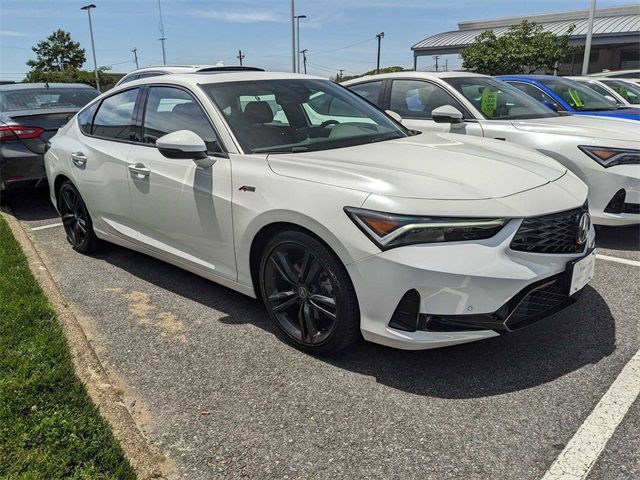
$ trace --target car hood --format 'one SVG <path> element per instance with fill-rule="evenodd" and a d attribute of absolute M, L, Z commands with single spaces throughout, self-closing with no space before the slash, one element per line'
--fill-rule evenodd
<path fill-rule="evenodd" d="M 511 122 L 515 128 L 523 131 L 583 137 L 589 137 L 603 139 L 618 140 L 627 142 L 636 139 L 637 135 L 638 124 L 635 121 L 617 118 L 580 115 L 568 115 L 564 116 L 552 117 L 542 119 L 516 120 Z"/>
<path fill-rule="evenodd" d="M 269 166 L 276 174 L 383 195 L 410 198 L 457 200 L 500 198 L 538 187 L 560 178 L 567 171 L 563 166 L 546 156 L 525 148 L 499 141 L 453 134 L 422 134 L 411 137 L 383 142 L 330 150 L 292 154 L 268 154 Z"/>

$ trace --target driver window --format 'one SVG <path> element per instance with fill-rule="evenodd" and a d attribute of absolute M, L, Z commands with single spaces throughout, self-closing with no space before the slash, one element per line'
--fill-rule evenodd
<path fill-rule="evenodd" d="M 143 124 L 143 143 L 155 144 L 156 140 L 166 134 L 181 130 L 191 130 L 200 136 L 207 146 L 208 151 L 212 153 L 217 150 L 216 135 L 201 107 L 190 94 L 181 89 L 170 87 L 150 87 L 145 109 Z"/>
<path fill-rule="evenodd" d="M 448 93 L 440 87 L 431 83 L 417 80 L 394 80 L 391 87 L 390 109 L 399 114 L 404 118 L 411 119 L 432 119 L 432 110 L 445 105 L 449 105 L 454 107 L 465 115 L 465 110 L 463 106 Z"/>
<path fill-rule="evenodd" d="M 532 85 L 519 82 L 508 82 L 513 86 L 540 102 L 548 102 L 554 105 L 560 111 L 564 110 L 554 99 L 544 92 L 538 88 Z"/>

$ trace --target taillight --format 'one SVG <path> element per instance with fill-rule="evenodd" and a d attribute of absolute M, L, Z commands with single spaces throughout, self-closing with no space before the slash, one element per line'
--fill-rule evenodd
<path fill-rule="evenodd" d="M 15 126 L 0 126 L 0 142 L 4 141 L 20 139 L 30 139 L 37 138 L 45 131 L 39 127 L 30 127 L 17 125 Z"/>

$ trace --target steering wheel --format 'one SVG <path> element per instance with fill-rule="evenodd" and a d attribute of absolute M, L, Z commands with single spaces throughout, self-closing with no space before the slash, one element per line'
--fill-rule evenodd
<path fill-rule="evenodd" d="M 321 128 L 325 128 L 331 125 L 339 124 L 340 122 L 334 119 L 329 119 L 331 120 L 327 120 L 321 123 L 320 126 Z"/>

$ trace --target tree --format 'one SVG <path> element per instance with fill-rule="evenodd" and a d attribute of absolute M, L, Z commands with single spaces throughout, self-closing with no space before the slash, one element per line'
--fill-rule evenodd
<path fill-rule="evenodd" d="M 67 68 L 61 71 L 53 71 L 33 70 L 28 73 L 25 78 L 25 82 L 40 83 L 81 83 L 90 85 L 96 87 L 95 75 L 93 71 L 81 70 L 74 67 L 72 68 Z M 98 68 L 98 74 L 102 91 L 110 85 L 114 85 L 118 80 L 117 76 L 107 73 L 105 67 Z"/>
<path fill-rule="evenodd" d="M 81 48 L 79 43 L 72 40 L 70 34 L 60 29 L 49 35 L 46 40 L 39 41 L 32 49 L 36 55 L 37 59 L 27 61 L 27 65 L 33 70 L 44 71 L 61 71 L 68 68 L 81 68 L 86 60 L 85 54 L 85 50 Z"/>
<path fill-rule="evenodd" d="M 520 24 L 513 26 L 502 36 L 496 36 L 492 30 L 485 31 L 476 37 L 474 43 L 462 50 L 463 68 L 487 75 L 514 74 L 532 73 L 541 70 L 548 72 L 553 71 L 557 64 L 563 61 L 577 51 L 578 47 L 570 45 L 569 38 L 575 26 L 571 25 L 564 35 L 559 36 L 544 30 L 542 26 L 526 20 Z"/>
<path fill-rule="evenodd" d="M 343 76 L 338 79 L 338 76 L 330 78 L 336 82 L 340 82 L 362 77 L 362 76 L 373 75 L 377 73 L 375 69 L 362 74 L 350 76 Z M 398 72 L 409 71 L 403 67 L 399 66 L 393 66 L 381 68 L 379 73 L 393 73 Z"/>

